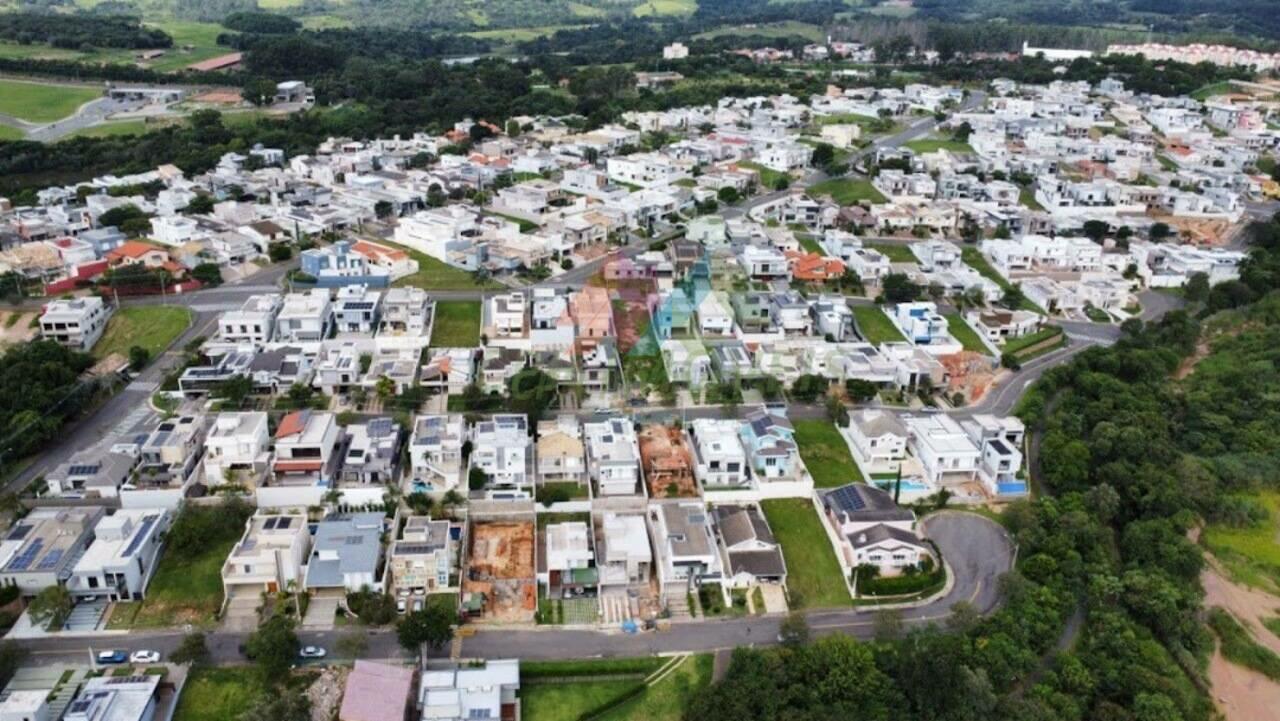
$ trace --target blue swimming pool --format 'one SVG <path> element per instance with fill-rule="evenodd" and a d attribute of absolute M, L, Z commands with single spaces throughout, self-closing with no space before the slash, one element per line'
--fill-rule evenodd
<path fill-rule="evenodd" d="M 1008 482 L 996 484 L 999 495 L 1025 495 L 1028 491 L 1026 482 Z"/>

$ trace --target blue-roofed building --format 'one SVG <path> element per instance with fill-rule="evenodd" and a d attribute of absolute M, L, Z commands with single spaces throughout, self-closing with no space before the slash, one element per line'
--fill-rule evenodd
<path fill-rule="evenodd" d="M 94 537 L 94 528 L 106 512 L 100 507 L 77 507 L 73 508 L 37 508 L 13 525 L 0 540 L 0 585 L 17 586 L 23 596 L 33 596 L 49 586 L 64 584 L 71 575 L 73 568 Z"/>
<path fill-rule="evenodd" d="M 385 515 L 379 512 L 332 514 L 318 524 L 306 569 L 305 588 L 310 591 L 335 590 L 357 591 L 366 586 L 375 591 L 381 591 L 383 582 L 382 545 L 381 537 L 384 529 Z"/>
<path fill-rule="evenodd" d="M 171 512 L 163 508 L 123 509 L 101 519 L 94 529 L 95 538 L 76 562 L 65 586 L 73 596 L 103 596 L 112 601 L 141 600 L 155 570 L 165 534 L 173 520 Z"/>
<path fill-rule="evenodd" d="M 794 427 L 786 417 L 757 409 L 748 414 L 740 427 L 739 434 L 747 453 L 752 470 L 758 481 L 765 482 L 783 479 L 797 479 L 804 469 L 794 437 L 795 433 Z"/>
<path fill-rule="evenodd" d="M 354 252 L 351 240 L 336 241 L 332 246 L 314 248 L 303 251 L 300 256 L 302 272 L 315 278 L 318 286 L 324 288 L 340 287 L 350 285 L 363 285 L 376 288 L 384 288 L 390 285 L 391 275 L 387 269 L 371 263 L 365 255 Z"/>

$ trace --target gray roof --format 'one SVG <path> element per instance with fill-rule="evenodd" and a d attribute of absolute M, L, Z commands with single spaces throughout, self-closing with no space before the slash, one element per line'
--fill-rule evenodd
<path fill-rule="evenodd" d="M 718 529 L 726 546 L 732 546 L 745 541 L 756 539 L 767 544 L 776 544 L 776 540 L 767 522 L 754 506 L 743 506 L 729 505 L 716 507 L 712 513 Z"/>
<path fill-rule="evenodd" d="M 732 575 L 745 572 L 757 578 L 772 578 L 783 577 L 786 573 L 786 568 L 780 547 L 766 550 L 739 551 L 728 553 L 729 569 Z"/>
<path fill-rule="evenodd" d="M 854 483 L 824 492 L 821 497 L 823 504 L 828 509 L 848 515 L 851 519 L 874 522 L 905 521 L 912 521 L 915 517 L 912 511 L 898 506 L 889 493 L 873 486 L 861 483 Z"/>
<path fill-rule="evenodd" d="M 888 540 L 893 540 L 903 544 L 915 546 L 923 546 L 923 541 L 912 532 L 882 524 L 878 524 L 847 535 L 847 538 L 852 546 L 856 549 L 876 544 Z"/>
<path fill-rule="evenodd" d="M 787 430 L 795 430 L 789 420 L 783 416 L 776 415 L 760 409 L 750 412 L 744 419 L 752 428 L 757 437 L 768 435 L 774 426 Z"/>
<path fill-rule="evenodd" d="M 381 537 L 385 516 L 381 513 L 365 512 L 348 514 L 332 514 L 318 524 L 308 565 L 306 580 L 306 588 L 327 588 L 343 586 L 344 573 L 376 573 L 381 551 Z M 337 558 L 321 559 L 322 551 L 334 551 Z"/>

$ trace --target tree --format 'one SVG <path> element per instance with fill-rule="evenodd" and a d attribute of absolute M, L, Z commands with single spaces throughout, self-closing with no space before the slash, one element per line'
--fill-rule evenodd
<path fill-rule="evenodd" d="M 508 384 L 510 398 L 509 405 L 513 411 L 526 414 L 531 423 L 536 423 L 555 399 L 557 394 L 557 384 L 554 378 L 537 368 L 525 368 L 512 377 Z"/>
<path fill-rule="evenodd" d="M 143 347 L 135 345 L 130 347 L 128 352 L 129 358 L 129 368 L 136 373 L 141 371 L 147 365 L 150 360 L 150 351 Z"/>
<path fill-rule="evenodd" d="M 419 611 L 414 611 L 405 615 L 397 626 L 397 637 L 401 646 L 410 652 L 416 652 L 424 643 L 433 650 L 439 650 L 453 639 L 453 625 L 457 619 L 445 606 L 433 605 Z"/>
<path fill-rule="evenodd" d="M 265 622 L 247 638 L 244 647 L 245 656 L 257 665 L 264 679 L 270 682 L 282 678 L 297 659 L 300 644 L 294 630 L 294 621 L 282 615 L 274 615 Z"/>
<path fill-rule="evenodd" d="M 258 76 L 247 79 L 242 86 L 241 95 L 252 104 L 259 107 L 269 105 L 274 99 L 276 91 L 276 84 L 269 78 Z"/>
<path fill-rule="evenodd" d="M 1159 242 L 1168 238 L 1172 233 L 1170 226 L 1163 222 L 1156 222 L 1151 225 L 1149 229 L 1149 239 L 1154 242 Z"/>
<path fill-rule="evenodd" d="M 293 254 L 292 247 L 287 243 L 273 243 L 268 246 L 268 257 L 273 262 L 282 262 L 291 259 Z"/>
<path fill-rule="evenodd" d="M 468 487 L 473 491 L 477 491 L 481 490 L 488 484 L 489 478 L 488 474 L 481 468 L 474 466 L 469 470 L 468 477 Z"/>
<path fill-rule="evenodd" d="M 375 385 L 375 392 L 380 400 L 385 401 L 395 395 L 396 387 L 395 381 L 389 377 L 384 375 L 379 378 Z"/>
<path fill-rule="evenodd" d="M 1083 225 L 1083 231 L 1086 237 L 1096 243 L 1101 243 L 1107 235 L 1109 231 L 1109 227 L 1107 223 L 1103 221 L 1093 220 L 1086 220 Z"/>
<path fill-rule="evenodd" d="M 920 285 L 913 282 L 905 273 L 889 273 L 884 278 L 881 285 L 884 302 L 896 304 L 916 301 L 921 295 L 922 289 Z"/>
<path fill-rule="evenodd" d="M 192 269 L 191 276 L 206 286 L 215 287 L 221 284 L 223 280 L 220 268 L 215 263 L 200 263 Z"/>
<path fill-rule="evenodd" d="M 185 635 L 179 646 L 170 655 L 169 660 L 174 663 L 196 666 L 202 665 L 209 660 L 209 652 L 206 642 L 205 634 L 200 631 Z"/>
<path fill-rule="evenodd" d="M 384 219 L 393 215 L 395 208 L 391 201 L 381 200 L 375 203 L 374 210 L 376 216 L 380 219 Z"/>
<path fill-rule="evenodd" d="M 738 202 L 740 199 L 740 195 L 736 188 L 729 186 L 723 186 L 717 192 L 717 198 L 721 203 L 728 204 L 732 204 Z"/>
<path fill-rule="evenodd" d="M 772 184 L 772 190 L 779 191 L 787 190 L 790 185 L 790 180 L 788 176 L 784 175 L 781 175 L 776 178 Z"/>
<path fill-rule="evenodd" d="M 879 389 L 875 384 L 869 381 L 861 379 L 852 378 L 845 381 L 845 388 L 846 394 L 851 401 L 855 403 L 863 403 L 868 402 L 876 396 Z"/>
<path fill-rule="evenodd" d="M 806 374 L 800 376 L 793 383 L 791 390 L 792 397 L 801 403 L 811 403 L 821 395 L 826 393 L 830 385 L 827 379 L 818 375 Z"/>
<path fill-rule="evenodd" d="M 207 214 L 212 212 L 215 202 L 212 196 L 204 194 L 200 194 L 193 198 L 183 210 L 186 214 Z"/>
<path fill-rule="evenodd" d="M 63 625 L 72 612 L 73 602 L 70 594 L 64 586 L 55 584 L 40 591 L 32 600 L 28 606 L 28 614 L 35 623 L 52 631 L 61 629 Z"/>
<path fill-rule="evenodd" d="M 1205 272 L 1195 272 L 1189 277 L 1184 288 L 1184 295 L 1188 301 L 1195 303 L 1204 301 L 1208 298 L 1210 291 L 1210 286 L 1208 276 Z"/>
<path fill-rule="evenodd" d="M 236 408 L 242 407 L 245 400 L 253 393 L 253 381 L 248 375 L 238 375 L 219 383 L 210 390 L 211 397 L 224 399 L 229 406 Z"/>
<path fill-rule="evenodd" d="M 1010 309 L 1018 309 L 1026 302 L 1026 298 L 1019 284 L 1011 284 L 1004 292 L 999 302 L 1000 306 Z"/>
<path fill-rule="evenodd" d="M 810 637 L 810 629 L 805 616 L 802 612 L 793 611 L 784 618 L 780 625 L 779 635 L 783 644 L 794 648 L 807 644 Z"/>
<path fill-rule="evenodd" d="M 814 148 L 811 158 L 811 163 L 817 167 L 824 168 L 830 165 L 834 162 L 835 156 L 834 147 L 827 143 L 818 143 Z"/>

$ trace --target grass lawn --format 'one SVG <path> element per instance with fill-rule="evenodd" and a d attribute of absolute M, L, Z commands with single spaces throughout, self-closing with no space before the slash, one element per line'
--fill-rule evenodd
<path fill-rule="evenodd" d="M 165 55 L 150 63 L 148 67 L 159 72 L 169 72 L 183 69 L 194 63 L 234 52 L 234 48 L 219 46 L 216 41 L 218 35 L 231 32 L 219 24 L 189 21 L 169 20 L 147 24 L 158 28 L 169 34 L 173 39 L 173 47 L 168 50 Z M 186 46 L 192 46 L 190 51 L 182 50 Z"/>
<path fill-rule="evenodd" d="M 25 132 L 20 129 L 6 125 L 0 125 L 0 140 L 20 140 L 25 138 Z"/>
<path fill-rule="evenodd" d="M 192 670 L 185 684 L 177 705 L 173 721 L 221 721 L 238 718 L 251 706 L 263 691 L 256 668 L 249 666 L 229 667 L 203 667 Z"/>
<path fill-rule="evenodd" d="M 632 14 L 637 17 L 665 16 L 692 15 L 698 8 L 697 0 L 650 0 L 637 6 L 633 9 Z"/>
<path fill-rule="evenodd" d="M 966 245 L 962 247 L 962 261 L 980 274 L 996 283 L 1004 290 L 1008 290 L 1012 285 L 1009 281 L 997 272 L 975 246 Z M 1042 314 L 1046 314 L 1044 310 L 1034 303 L 1024 298 L 1020 309 L 1027 310 Z"/>
<path fill-rule="evenodd" d="M 191 321 L 191 310 L 176 306 L 133 306 L 117 309 L 108 322 L 106 330 L 93 349 L 94 355 L 101 359 L 115 352 L 127 358 L 131 346 L 140 346 L 147 349 L 153 358 L 158 356 L 186 330 Z"/>
<path fill-rule="evenodd" d="M 649 658 L 554 661 L 522 664 L 521 675 L 522 688 L 520 693 L 524 717 L 532 721 L 562 721 L 589 717 L 614 721 L 679 721 L 693 694 L 698 693 L 711 682 L 713 655 L 703 654 L 685 658 L 667 675 L 641 692 L 611 708 L 605 708 L 641 687 L 646 677 L 667 663 L 668 659 Z M 585 678 L 580 683 L 570 679 L 578 675 Z"/>
<path fill-rule="evenodd" d="M 109 628 L 163 628 L 179 626 L 188 623 L 197 626 L 211 626 L 223 600 L 221 573 L 222 566 L 239 537 L 209 540 L 207 551 L 196 558 L 179 558 L 171 554 L 163 554 L 143 601 L 117 604 L 109 623 Z"/>
<path fill-rule="evenodd" d="M 886 342 L 895 342 L 906 341 L 899 330 L 879 307 L 871 306 L 854 306 L 852 309 L 856 323 L 860 333 L 867 342 L 876 345 Z"/>
<path fill-rule="evenodd" d="M 1178 164 L 1164 154 L 1158 153 L 1154 156 L 1156 160 L 1163 169 L 1167 171 L 1176 172 L 1179 168 Z"/>
<path fill-rule="evenodd" d="M 73 114 L 82 104 L 102 96 L 102 92 L 95 88 L 64 85 L 54 85 L 6 80 L 0 80 L 0 112 L 24 120 L 36 123 L 45 123 L 55 121 Z"/>
<path fill-rule="evenodd" d="M 635 678 L 625 678 L 617 680 L 607 680 L 576 683 L 523 683 L 520 693 L 523 719 L 527 721 L 565 721 L 581 718 L 635 689 L 643 681 Z"/>
<path fill-rule="evenodd" d="M 774 170 L 755 162 L 749 161 L 741 161 L 736 164 L 741 168 L 745 168 L 755 170 L 759 175 L 759 184 L 763 190 L 772 190 L 780 179 L 785 179 L 789 180 L 789 175 Z"/>
<path fill-rule="evenodd" d="M 830 488 L 845 485 L 851 482 L 864 482 L 863 478 L 851 456 L 846 443 L 836 427 L 828 420 L 793 420 L 796 433 L 795 437 L 802 457 L 818 488 Z"/>
<path fill-rule="evenodd" d="M 849 178 L 838 178 L 828 180 L 809 186 L 807 190 L 811 196 L 829 196 L 840 205 L 851 205 L 863 200 L 875 204 L 881 204 L 887 202 L 886 198 L 868 180 Z"/>
<path fill-rule="evenodd" d="M 774 499 L 761 501 L 761 505 L 774 535 L 781 544 L 788 574 L 787 583 L 793 608 L 847 607 L 852 603 L 836 557 L 816 510 L 808 499 Z"/>
<path fill-rule="evenodd" d="M 477 301 L 438 301 L 436 305 L 434 322 L 430 346 L 449 348 L 457 347 L 466 348 L 477 347 L 480 342 L 480 326 L 482 315 L 481 303 Z"/>
<path fill-rule="evenodd" d="M 1213 96 L 1225 94 L 1232 92 L 1232 85 L 1229 81 L 1224 81 L 1204 86 L 1194 91 L 1189 96 L 1202 102 Z"/>
<path fill-rule="evenodd" d="M 1020 204 L 1032 210 L 1041 211 L 1045 210 L 1035 197 L 1034 190 L 1029 187 L 1022 187 L 1019 193 L 1019 200 Z"/>
<path fill-rule="evenodd" d="M 1207 526 L 1201 538 L 1202 543 L 1223 563 L 1233 580 L 1249 586 L 1274 592 L 1280 589 L 1280 545 L 1275 542 L 1280 532 L 1280 491 L 1267 491 L 1252 497 L 1267 510 L 1270 516 L 1268 521 L 1251 527 L 1237 528 L 1216 524 Z"/>
<path fill-rule="evenodd" d="M 915 140 L 905 143 L 906 147 L 917 153 L 929 153 L 944 149 L 954 153 L 972 153 L 973 149 L 968 143 L 937 137 Z"/>
<path fill-rule="evenodd" d="M 876 250 L 886 256 L 890 262 L 897 263 L 912 263 L 919 261 L 912 252 L 910 246 L 884 243 L 868 243 L 867 247 Z"/>
<path fill-rule="evenodd" d="M 462 290 L 500 288 L 498 284 L 492 281 L 477 283 L 470 273 L 447 264 L 435 258 L 426 255 L 416 250 L 384 240 L 377 240 L 378 243 L 403 250 L 418 263 L 418 272 L 397 280 L 394 286 L 411 286 L 429 290 Z"/>
<path fill-rule="evenodd" d="M 801 247 L 806 251 L 812 253 L 816 253 L 820 255 L 826 255 L 819 244 L 817 238 L 809 233 L 796 233 L 796 237 Z"/>
<path fill-rule="evenodd" d="M 943 314 L 948 323 L 948 330 L 952 336 L 962 343 L 965 349 L 971 351 L 985 355 L 989 355 L 990 351 L 975 331 L 964 319 L 960 313 Z"/>
<path fill-rule="evenodd" d="M 1057 326 L 1048 326 L 1035 333 L 1006 341 L 1002 351 L 1009 353 L 1016 353 L 1045 341 L 1056 336 L 1064 335 L 1062 329 Z"/>
<path fill-rule="evenodd" d="M 600 719 L 610 721 L 681 721 L 684 710 L 691 701 L 692 697 L 710 684 L 713 666 L 713 657 L 710 653 L 688 657 L 674 670 L 660 681 L 647 688 L 644 692 L 601 715 Z"/>

